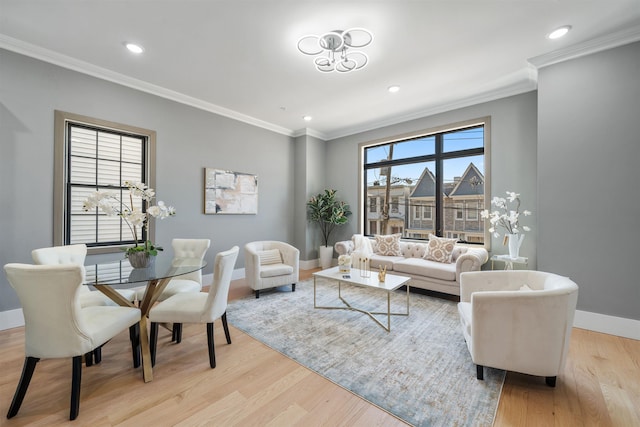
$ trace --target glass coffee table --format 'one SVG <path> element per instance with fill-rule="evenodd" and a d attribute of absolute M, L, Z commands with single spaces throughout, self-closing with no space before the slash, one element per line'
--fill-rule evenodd
<path fill-rule="evenodd" d="M 409 316 L 409 283 L 412 278 L 386 273 L 385 283 L 378 281 L 378 272 L 368 272 L 368 278 L 366 273 L 352 268 L 350 273 L 343 273 L 339 271 L 339 267 L 333 267 L 319 272 L 313 273 L 314 281 L 314 308 L 319 309 L 337 309 L 357 311 L 366 314 L 380 326 L 388 332 L 390 332 L 391 322 L 391 316 Z M 342 295 L 342 286 L 345 285 L 367 288 L 378 289 L 386 293 L 387 301 L 387 312 L 375 312 L 352 306 Z M 322 306 L 318 305 L 316 296 L 317 290 L 317 279 L 319 278 L 338 282 L 338 296 L 344 305 L 338 306 Z M 391 312 L 391 293 L 406 284 L 406 312 L 401 313 L 395 312 Z M 386 327 L 375 315 L 386 315 L 387 319 Z"/>

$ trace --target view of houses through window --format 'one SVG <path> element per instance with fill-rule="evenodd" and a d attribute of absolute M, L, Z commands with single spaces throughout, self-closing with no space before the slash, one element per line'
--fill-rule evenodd
<path fill-rule="evenodd" d="M 485 125 L 476 126 L 372 146 L 364 147 L 365 204 L 364 215 L 365 235 L 402 233 L 403 238 L 427 239 L 429 234 L 458 239 L 462 242 L 484 244 L 484 222 L 479 214 L 485 205 L 484 189 L 485 185 Z"/>

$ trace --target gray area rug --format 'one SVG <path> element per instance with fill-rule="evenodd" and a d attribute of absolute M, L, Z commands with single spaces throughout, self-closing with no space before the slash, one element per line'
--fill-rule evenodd
<path fill-rule="evenodd" d="M 347 310 L 326 310 L 313 308 L 313 280 L 299 282 L 294 293 L 289 286 L 272 292 L 262 292 L 259 299 L 251 297 L 230 302 L 227 310 L 228 322 L 249 335 L 332 381 L 415 426 L 492 426 L 505 375 L 505 371 L 485 368 L 485 381 L 479 381 L 462 335 L 455 302 L 427 296 L 410 293 L 410 316 L 392 316 L 390 333 L 384 330 L 365 314 Z M 379 291 L 347 286 L 342 286 L 342 295 L 350 304 L 372 311 L 386 311 L 386 294 Z M 318 278 L 317 305 L 341 305 L 336 284 Z M 402 312 L 406 310 L 406 291 L 395 291 L 392 296 L 392 311 Z M 386 325 L 386 316 L 377 316 Z"/>

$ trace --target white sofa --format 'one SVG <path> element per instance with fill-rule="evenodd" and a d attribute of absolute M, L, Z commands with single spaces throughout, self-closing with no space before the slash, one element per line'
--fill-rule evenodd
<path fill-rule="evenodd" d="M 463 334 L 473 361 L 477 366 L 477 378 L 483 380 L 483 366 L 545 377 L 548 386 L 555 386 L 557 376 L 563 368 L 568 350 L 578 295 L 578 286 L 569 278 L 546 272 L 523 270 L 511 271 L 488 271 L 463 273 L 461 277 L 461 301 L 458 306 Z"/>
<path fill-rule="evenodd" d="M 371 268 L 377 270 L 386 266 L 387 273 L 411 277 L 411 287 L 434 291 L 454 295 L 460 295 L 460 276 L 463 272 L 480 270 L 482 265 L 488 261 L 488 252 L 483 248 L 470 247 L 456 244 L 453 251 L 450 264 L 424 259 L 428 249 L 428 243 L 407 241 L 400 241 L 400 250 L 403 256 L 388 256 L 375 254 L 376 246 L 375 240 L 371 239 L 371 243 L 374 253 L 370 255 Z M 350 240 L 337 242 L 334 247 L 338 255 L 351 255 L 355 248 L 355 236 Z M 352 267 L 357 268 L 357 264 Z"/>

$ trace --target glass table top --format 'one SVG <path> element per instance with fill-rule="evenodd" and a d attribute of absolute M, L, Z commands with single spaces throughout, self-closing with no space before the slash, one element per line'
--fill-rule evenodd
<path fill-rule="evenodd" d="M 85 265 L 86 274 L 85 285 L 99 285 L 104 284 L 108 285 L 129 284 L 144 282 L 177 276 L 189 273 L 203 269 L 208 264 L 204 260 L 189 258 L 173 258 L 169 256 L 158 255 L 150 266 L 146 268 L 133 268 L 127 259 L 116 261 L 94 264 Z"/>

